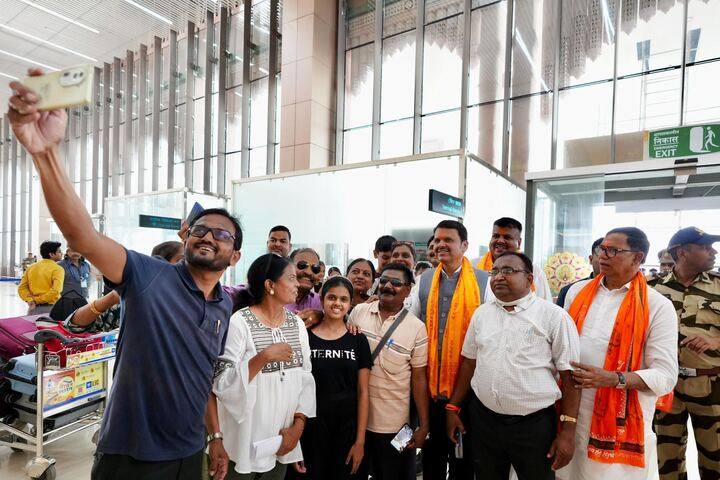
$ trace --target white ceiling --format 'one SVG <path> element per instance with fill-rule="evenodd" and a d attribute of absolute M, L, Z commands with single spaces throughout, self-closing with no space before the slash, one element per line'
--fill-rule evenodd
<path fill-rule="evenodd" d="M 102 62 L 112 62 L 113 56 L 123 58 L 127 50 L 137 50 L 139 43 L 151 44 L 152 36 L 166 37 L 171 28 L 179 32 L 185 31 L 188 19 L 199 25 L 204 22 L 207 9 L 217 13 L 221 5 L 233 6 L 236 0 L 148 0 L 132 0 L 170 20 L 171 26 L 123 0 L 0 0 L 0 24 L 99 60 L 96 66 L 102 66 Z M 27 37 L 6 28 L 0 27 L 0 50 L 56 68 L 62 68 L 92 61 Z M 28 68 L 37 66 L 0 52 L 0 115 L 4 114 L 10 93 L 9 83 L 13 80 L 1 74 L 24 78 Z M 35 4 L 74 20 L 98 31 L 97 34 L 77 25 L 34 7 L 29 4 Z"/>

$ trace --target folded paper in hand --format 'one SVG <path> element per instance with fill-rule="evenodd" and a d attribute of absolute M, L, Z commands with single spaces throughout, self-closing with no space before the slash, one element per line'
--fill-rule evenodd
<path fill-rule="evenodd" d="M 251 454 L 254 460 L 260 459 L 266 457 L 272 456 L 276 454 L 280 447 L 282 442 L 282 436 L 278 435 L 273 437 L 252 443 Z"/>

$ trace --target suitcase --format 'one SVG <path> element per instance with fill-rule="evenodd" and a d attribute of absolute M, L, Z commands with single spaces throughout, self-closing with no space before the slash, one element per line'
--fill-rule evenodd
<path fill-rule="evenodd" d="M 61 413 L 43 419 L 44 431 L 50 431 L 62 427 L 78 420 L 88 414 L 99 410 L 102 405 L 103 398 L 96 398 L 78 405 Z M 36 412 L 37 404 L 34 398 L 27 395 L 23 395 L 9 406 L 12 410 L 11 414 L 14 419 L 33 426 L 37 423 Z"/>
<path fill-rule="evenodd" d="M 34 320 L 40 316 L 35 316 L 23 316 L 0 319 L 0 362 L 6 362 L 12 358 L 35 352 L 36 344 L 32 338 L 24 335 L 31 334 L 37 330 Z"/>
<path fill-rule="evenodd" d="M 4 366 L 4 376 L 10 383 L 12 390 L 21 394 L 34 395 L 36 391 L 37 370 L 36 365 L 36 354 L 27 354 L 12 359 Z"/>

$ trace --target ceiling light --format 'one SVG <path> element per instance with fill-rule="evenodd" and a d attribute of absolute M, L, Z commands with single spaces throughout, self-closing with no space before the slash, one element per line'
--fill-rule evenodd
<path fill-rule="evenodd" d="M 28 58 L 17 55 L 0 49 L 0 53 L 32 64 L 54 71 L 58 71 L 61 69 L 51 66 L 32 60 Z"/>
<path fill-rule="evenodd" d="M 0 24 L 0 28 L 7 30 L 26 37 L 38 42 L 58 49 L 84 58 L 93 62 L 97 62 L 97 59 L 88 56 L 71 49 L 67 48 L 46 40 L 40 38 L 24 32 L 9 26 Z"/>
<path fill-rule="evenodd" d="M 19 80 L 19 78 L 12 75 L 7 74 L 0 72 L 0 76 L 6 77 L 10 79 L 17 80 Z"/>
<path fill-rule="evenodd" d="M 148 8 L 141 5 L 132 0 L 123 0 L 127 3 L 134 6 L 139 9 L 156 18 L 161 21 L 170 25 L 172 25 L 172 21 Z"/>
<path fill-rule="evenodd" d="M 28 5 L 52 15 L 62 19 L 68 22 L 90 31 L 96 34 L 99 34 L 99 31 L 80 22 L 74 20 L 59 13 L 55 12 L 35 3 L 28 0 L 19 0 Z"/>

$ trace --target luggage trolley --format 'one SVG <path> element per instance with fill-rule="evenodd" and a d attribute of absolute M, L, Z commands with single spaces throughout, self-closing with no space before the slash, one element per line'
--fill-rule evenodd
<path fill-rule="evenodd" d="M 28 477 L 35 479 L 51 480 L 55 478 L 55 459 L 44 455 L 44 447 L 61 439 L 97 425 L 101 422 L 109 384 L 109 362 L 115 358 L 117 331 L 102 333 L 88 337 L 76 338 L 68 337 L 55 330 L 39 330 L 24 334 L 37 343 L 36 353 L 14 358 L 5 376 L 13 384 L 12 391 L 6 394 L 12 402 L 13 414 L 0 418 L 0 434 L 8 432 L 11 439 L 0 437 L 0 445 L 36 453 L 35 457 L 28 462 L 25 468 Z M 51 353 L 46 350 L 46 342 L 59 342 L 61 350 Z M 88 345 L 88 340 L 96 341 Z"/>

